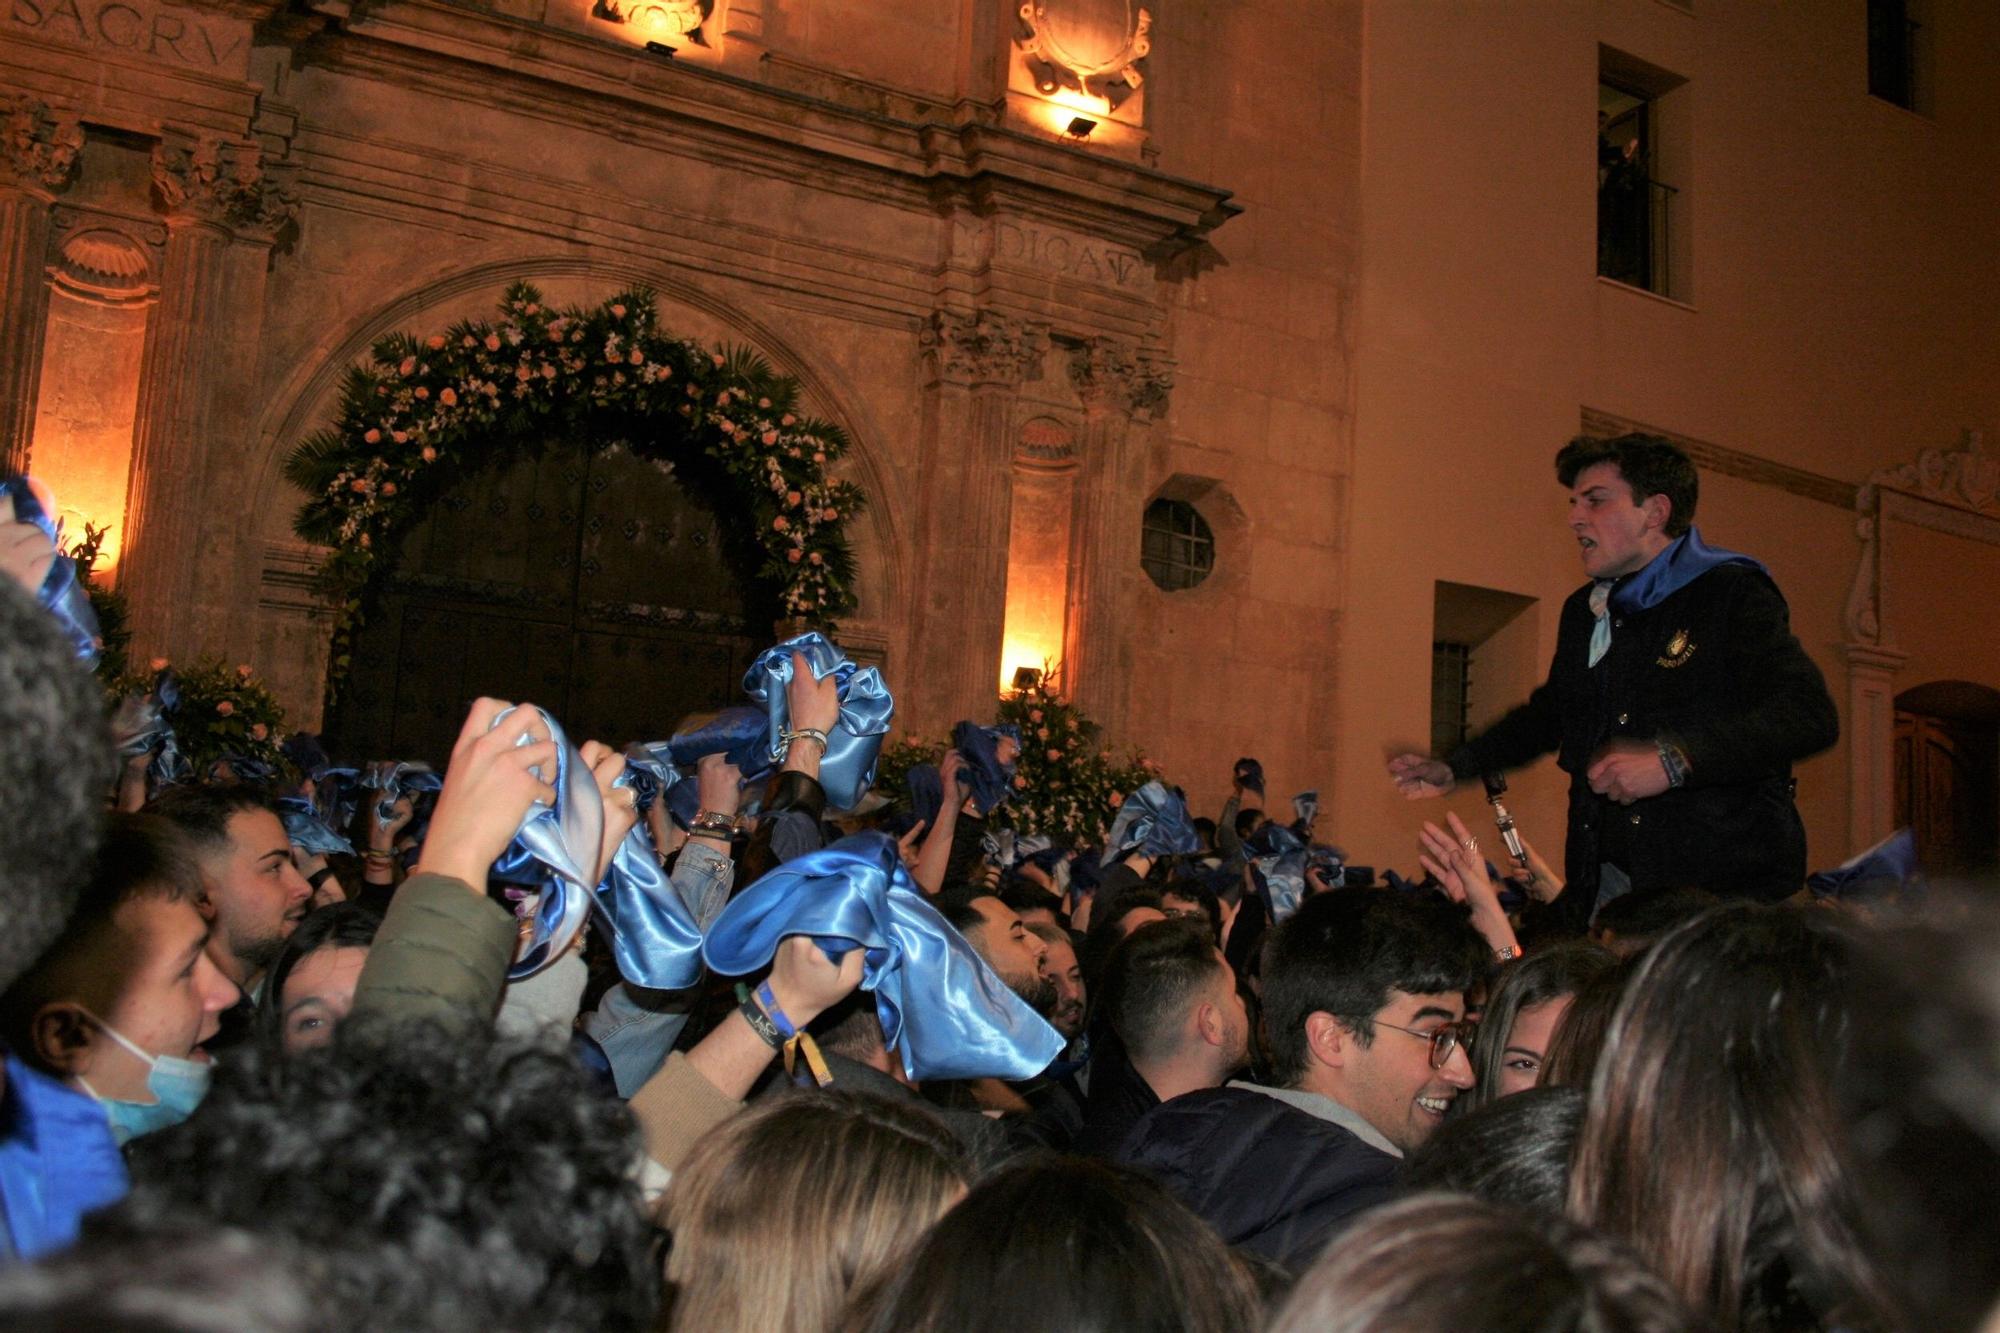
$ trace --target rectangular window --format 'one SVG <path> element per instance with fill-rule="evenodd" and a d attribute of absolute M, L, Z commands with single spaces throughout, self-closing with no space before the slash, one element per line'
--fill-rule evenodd
<path fill-rule="evenodd" d="M 1918 0 L 1869 0 L 1867 17 L 1868 91 L 1873 96 L 1912 111 L 1929 113 L 1925 100 L 1928 78 L 1928 32 Z"/>
<path fill-rule="evenodd" d="M 1440 757 L 1448 757 L 1469 739 L 1469 706 L 1471 687 L 1471 647 L 1465 643 L 1438 641 L 1433 643 L 1432 714 L 1431 754 Z"/>
<path fill-rule="evenodd" d="M 1689 136 L 1685 79 L 1620 52 L 1600 46 L 1597 158 L 1597 271 L 1600 277 L 1679 300 L 1691 299 L 1688 222 Z"/>

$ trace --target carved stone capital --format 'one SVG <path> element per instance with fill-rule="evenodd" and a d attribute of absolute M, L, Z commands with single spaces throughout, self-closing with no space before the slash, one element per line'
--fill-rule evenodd
<path fill-rule="evenodd" d="M 260 144 L 168 133 L 154 149 L 152 162 L 153 180 L 170 216 L 214 224 L 264 240 L 274 238 L 297 212 L 297 202 L 290 187 L 296 170 L 291 163 L 269 160 Z"/>
<path fill-rule="evenodd" d="M 1967 430 L 1959 449 L 1925 449 L 1913 462 L 1873 473 L 1869 484 L 1913 495 L 1955 508 L 1986 514 L 2000 512 L 2000 459 L 1985 453 L 1982 436 L 1979 431 Z"/>
<path fill-rule="evenodd" d="M 934 381 L 963 384 L 1015 384 L 1040 378 L 1043 356 L 1050 342 L 1047 328 L 983 310 L 970 315 L 941 311 L 935 313 L 920 334 L 920 342 Z"/>
<path fill-rule="evenodd" d="M 85 137 L 77 113 L 51 108 L 46 104 L 23 95 L 0 100 L 0 185 L 21 184 L 52 192 L 65 188 L 75 175 Z"/>
<path fill-rule="evenodd" d="M 1094 411 L 1119 411 L 1147 421 L 1163 411 L 1173 383 L 1173 362 L 1154 349 L 1120 339 L 1101 337 L 1090 339 L 1072 350 L 1069 362 L 1070 378 L 1084 404 Z"/>

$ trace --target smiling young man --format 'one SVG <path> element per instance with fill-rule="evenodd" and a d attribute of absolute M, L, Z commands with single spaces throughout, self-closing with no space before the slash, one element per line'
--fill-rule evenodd
<path fill-rule="evenodd" d="M 199 902 L 200 914 L 212 925 L 206 950 L 217 969 L 243 993 L 243 1002 L 224 1016 L 222 1029 L 210 1049 L 227 1047 L 242 1039 L 249 1029 L 250 1009 L 266 972 L 311 906 L 312 888 L 296 869 L 284 824 L 266 798 L 252 787 L 183 786 L 171 787 L 146 809 L 171 821 L 188 840 L 200 870 L 204 891 Z"/>
<path fill-rule="evenodd" d="M 1516 768 L 1554 750 L 1571 783 L 1562 915 L 1579 931 L 1597 904 L 1625 893 L 1695 885 L 1725 897 L 1775 900 L 1799 890 L 1806 870 L 1805 836 L 1793 799 L 1792 764 L 1832 746 L 1838 735 L 1837 714 L 1821 673 L 1790 631 L 1787 604 L 1764 566 L 1750 557 L 1706 546 L 1693 526 L 1699 484 L 1693 464 L 1679 448 L 1657 436 L 1575 439 L 1556 456 L 1557 479 L 1570 491 L 1568 524 L 1588 580 L 1563 606 L 1555 654 L 1546 682 L 1523 703 L 1447 759 L 1402 753 L 1389 761 L 1391 779 L 1411 799 L 1445 794 L 1460 780 Z"/>
<path fill-rule="evenodd" d="M 1266 949 L 1263 978 L 1265 1015 L 1276 1087 L 1240 1082 L 1174 1097 L 1145 1114 L 1125 1139 L 1119 1158 L 1156 1176 L 1230 1242 L 1295 1269 L 1310 1261 L 1340 1225 L 1390 1196 L 1400 1159 L 1433 1133 L 1458 1095 L 1472 1087 L 1464 995 L 1481 974 L 1491 953 L 1462 908 L 1439 895 L 1340 889 L 1311 897 L 1276 931 Z"/>

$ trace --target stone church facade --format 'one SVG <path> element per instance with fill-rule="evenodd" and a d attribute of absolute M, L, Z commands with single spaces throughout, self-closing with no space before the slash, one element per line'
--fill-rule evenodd
<path fill-rule="evenodd" d="M 1774 345 L 1752 353 L 1637 322 L 1589 277 L 1589 52 L 1619 43 L 1710 88 L 1767 74 L 1727 24 L 1743 4 L 1627 0 L 1510 14 L 1395 0 L 561 0 L 5 0 L 0 12 L 0 439 L 9 465 L 50 479 L 76 520 L 111 524 L 138 655 L 215 652 L 255 663 L 301 723 L 318 718 L 329 639 L 282 461 L 331 415 L 343 375 L 379 337 L 489 315 L 506 285 L 525 279 L 562 304 L 648 286 L 669 329 L 763 354 L 855 441 L 843 473 L 870 497 L 855 531 L 860 601 L 841 641 L 889 673 L 904 729 L 930 734 L 984 713 L 1015 670 L 1056 663 L 1084 708 L 1213 807 L 1237 754 L 1262 757 L 1280 793 L 1318 787 L 1331 832 L 1364 861 L 1409 865 L 1408 821 L 1375 776 L 1384 744 L 1422 739 L 1435 714 L 1431 649 L 1458 585 L 1540 608 L 1491 632 L 1481 709 L 1540 673 L 1574 569 L 1545 471 L 1556 444 L 1587 424 L 1644 423 L 1694 441 L 1723 518 L 1758 514 L 1757 486 L 1796 498 L 1831 480 L 1796 529 L 1815 556 L 1781 570 L 1805 639 L 1843 699 L 1848 741 L 1806 771 L 1816 860 L 1865 844 L 1893 813 L 1895 652 L 1873 607 L 1893 481 L 1871 483 L 1993 411 L 1992 338 L 1950 325 L 1964 360 L 1897 389 L 1916 409 L 1817 461 L 1752 394 L 1811 396 Z M 1140 563 L 1157 506 L 1199 515 L 1202 577 L 1163 587 Z M 1652 379 L 1627 375 L 1629 351 L 1575 346 L 1566 330 L 1595 322 L 1641 335 L 1679 359 Z M 1760 265 L 1764 241 L 1695 232 L 1695 262 L 1710 276 Z M 1810 126 L 1723 105 L 1704 122 L 1712 144 Z M 1519 813 L 1555 849 L 1559 783 L 1528 776 Z M 2000 664 L 1947 647 L 1925 675 L 2000 687 Z M 1704 408 L 1716 366 L 1768 368 L 1723 412 Z M 1839 366 L 1866 329 L 1830 319 L 1809 371 Z M 1938 113 L 1938 143 L 1897 151 L 1948 158 L 1978 107 Z M 1506 267 L 1553 234 L 1567 247 L 1524 283 Z M 1776 36 L 1835 50 L 1838 26 L 1800 20 Z M 1515 392 L 1535 358 L 1588 371 Z M 1897 605 L 1927 625 L 1926 599 L 1959 595 L 1926 579 Z M 1957 528 L 1994 523 L 1992 496 L 1976 490 Z M 1730 298 L 1716 282 L 1694 318 L 1725 322 Z M 1461 264 L 1478 270 L 1447 292 L 1431 280 Z M 1723 526 L 1711 538 L 1754 548 L 1760 535 Z M 1612 312 L 1546 297 L 1573 288 Z"/>

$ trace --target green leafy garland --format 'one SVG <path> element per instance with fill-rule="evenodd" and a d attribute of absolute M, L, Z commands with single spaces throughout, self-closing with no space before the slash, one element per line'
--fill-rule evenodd
<path fill-rule="evenodd" d="M 799 415 L 799 385 L 747 349 L 715 351 L 659 331 L 651 292 L 635 288 L 593 307 L 550 308 L 533 285 L 517 282 L 503 296 L 497 322 L 463 322 L 421 341 L 404 333 L 383 338 L 345 378 L 335 423 L 298 444 L 286 462 L 286 476 L 308 496 L 293 524 L 301 538 L 327 546 L 320 579 L 337 612 L 329 697 L 345 671 L 365 592 L 382 556 L 449 486 L 480 469 L 559 439 L 576 439 L 597 450 L 621 442 L 637 457 L 667 464 L 698 451 L 717 461 L 737 489 L 766 555 L 758 576 L 775 584 L 783 611 L 825 630 L 854 607 L 854 564 L 844 525 L 866 502 L 858 488 L 827 473 L 850 443 L 836 424 Z"/>
<path fill-rule="evenodd" d="M 1100 728 L 1062 694 L 1048 671 L 1036 685 L 1000 697 L 997 721 L 1018 728 L 1023 746 L 1016 770 L 1014 796 L 994 814 L 997 822 L 1022 834 L 1045 834 L 1058 844 L 1077 848 L 1101 843 L 1125 796 L 1159 775 L 1158 765 L 1134 752 L 1120 758 L 1100 743 Z M 896 799 L 907 800 L 906 775 L 915 764 L 939 762 L 947 742 L 907 740 L 885 750 L 878 764 L 877 789 Z"/>

